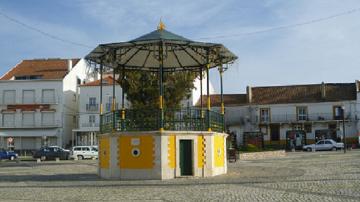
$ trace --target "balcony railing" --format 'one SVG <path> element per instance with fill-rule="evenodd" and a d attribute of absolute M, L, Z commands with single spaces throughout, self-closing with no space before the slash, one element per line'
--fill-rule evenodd
<path fill-rule="evenodd" d="M 86 111 L 99 111 L 99 104 L 86 104 Z"/>
<path fill-rule="evenodd" d="M 82 123 L 81 126 L 84 127 L 99 127 L 99 123 Z"/>
<path fill-rule="evenodd" d="M 258 123 L 273 123 L 292 122 L 308 122 L 306 121 L 313 122 L 333 121 L 336 120 L 342 120 L 342 116 L 336 116 L 335 117 L 333 113 L 315 113 L 311 114 L 304 115 L 288 114 L 275 114 L 271 115 L 270 120 L 262 120 L 260 117 L 260 121 L 258 118 Z M 347 120 L 351 119 L 351 114 L 349 113 L 345 115 L 345 120 Z"/>
<path fill-rule="evenodd" d="M 223 116 L 218 112 L 210 111 L 209 116 L 208 117 L 207 112 L 205 109 L 186 108 L 188 109 L 164 109 L 164 130 L 177 131 L 208 131 L 208 119 L 210 124 L 210 128 L 214 131 L 221 132 L 224 130 L 223 120 Z M 160 122 L 160 111 L 157 109 L 126 109 L 124 115 L 126 119 L 121 119 L 122 111 L 117 109 L 114 113 L 110 112 L 103 115 L 102 122 L 102 132 L 108 132 L 112 131 L 114 124 L 114 118 L 115 120 L 115 131 L 152 131 L 159 130 Z"/>
<path fill-rule="evenodd" d="M 0 128 L 12 129 L 17 128 L 15 129 L 20 129 L 24 128 L 25 129 L 32 128 L 36 129 L 37 128 L 53 128 L 60 127 L 60 124 L 53 123 L 55 124 L 43 124 L 37 125 L 39 124 L 31 125 L 24 125 L 20 124 L 22 125 L 8 124 L 4 124 L 0 125 Z"/>

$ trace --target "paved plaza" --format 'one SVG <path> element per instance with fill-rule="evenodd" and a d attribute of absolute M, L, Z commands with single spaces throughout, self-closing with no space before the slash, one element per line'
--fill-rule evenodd
<path fill-rule="evenodd" d="M 0 201 L 360 201 L 360 150 L 354 150 L 344 154 L 340 151 L 335 152 L 290 153 L 285 157 L 273 159 L 250 161 L 240 161 L 229 164 L 228 174 L 207 179 L 193 178 L 180 178 L 172 180 L 130 181 L 104 180 L 98 178 L 96 174 L 97 169 L 96 162 L 91 160 L 75 161 L 47 162 L 38 163 L 34 162 L 0 162 Z"/>

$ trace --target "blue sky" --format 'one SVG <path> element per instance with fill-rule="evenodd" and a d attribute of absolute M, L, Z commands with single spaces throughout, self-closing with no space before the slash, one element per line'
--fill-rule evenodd
<path fill-rule="evenodd" d="M 222 1 L 214 0 L 155 1 L 117 0 L 65 0 L 59 1 L 37 0 L 28 1 L 12 0 L 0 0 L 0 11 L 22 22 L 56 36 L 93 47 L 100 43 L 126 41 L 137 37 L 155 29 L 161 16 L 168 30 L 194 40 L 222 35 L 230 35 L 257 31 L 279 26 L 298 23 L 325 17 L 360 7 L 360 1 L 356 0 L 271 0 L 226 0 Z M 360 11 L 317 23 L 291 28 L 250 35 L 242 35 L 234 37 L 202 39 L 206 41 L 222 43 L 235 53 L 240 59 L 225 73 L 225 93 L 239 93 L 244 92 L 247 85 L 254 86 L 300 84 L 328 82 L 353 82 L 360 77 L 360 19 Z M 84 57 L 91 49 L 84 47 L 76 46 L 52 39 L 10 21 L 0 15 L 0 75 L 24 59 Z M 215 88 L 219 89 L 218 74 L 212 70 L 211 80 Z"/>

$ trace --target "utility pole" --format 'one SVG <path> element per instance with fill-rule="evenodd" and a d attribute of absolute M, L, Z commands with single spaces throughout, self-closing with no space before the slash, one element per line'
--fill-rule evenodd
<path fill-rule="evenodd" d="M 342 111 L 342 116 L 343 122 L 342 120 L 343 124 L 343 139 L 344 149 L 344 153 L 346 153 L 346 142 L 345 127 L 345 106 L 343 106 L 341 107 Z"/>

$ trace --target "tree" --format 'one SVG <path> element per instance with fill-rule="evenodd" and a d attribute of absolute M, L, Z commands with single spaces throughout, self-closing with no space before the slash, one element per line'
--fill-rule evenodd
<path fill-rule="evenodd" d="M 158 73 L 148 72 L 133 71 L 131 72 L 125 72 L 125 79 L 123 84 L 122 81 L 122 74 L 123 73 L 119 72 L 120 76 L 118 81 L 122 88 L 126 94 L 126 98 L 131 104 L 131 108 L 136 109 L 157 109 L 159 106 L 159 77 Z M 197 76 L 197 74 L 193 72 L 172 72 L 168 73 L 164 73 L 164 78 L 163 82 L 164 86 L 164 108 L 178 108 L 182 99 L 187 98 L 191 95 L 191 91 L 194 87 L 193 81 Z"/>

